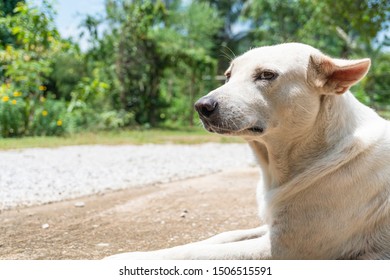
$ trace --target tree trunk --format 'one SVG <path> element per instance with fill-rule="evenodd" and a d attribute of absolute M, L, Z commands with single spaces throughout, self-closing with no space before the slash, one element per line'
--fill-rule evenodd
<path fill-rule="evenodd" d="M 189 123 L 190 127 L 193 127 L 194 123 L 194 116 L 195 110 L 194 112 L 195 94 L 195 89 L 196 75 L 194 71 L 191 76 L 190 90 L 189 107 L 189 113 L 190 111 L 189 118 Z"/>
<path fill-rule="evenodd" d="M 152 127 L 156 126 L 157 122 L 158 99 L 158 95 L 159 77 L 159 73 L 154 73 L 153 77 L 152 78 L 150 92 L 150 98 L 149 103 L 150 105 L 148 109 L 148 116 L 149 122 Z"/>

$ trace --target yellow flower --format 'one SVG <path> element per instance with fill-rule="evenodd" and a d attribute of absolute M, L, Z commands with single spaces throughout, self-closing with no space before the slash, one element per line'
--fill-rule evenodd
<path fill-rule="evenodd" d="M 42 85 L 40 85 L 39 88 L 40 91 L 45 91 L 47 89 L 46 86 Z"/>
<path fill-rule="evenodd" d="M 9 101 L 9 97 L 7 95 L 3 97 L 2 100 L 4 102 L 5 102 Z"/>
<path fill-rule="evenodd" d="M 57 122 L 57 126 L 62 126 L 62 120 L 58 120 Z"/>
<path fill-rule="evenodd" d="M 22 93 L 18 91 L 15 91 L 13 94 L 14 97 L 18 97 L 22 95 Z"/>
<path fill-rule="evenodd" d="M 40 100 L 42 103 L 45 102 L 46 98 L 42 96 L 41 95 Z"/>
<path fill-rule="evenodd" d="M 45 109 L 43 112 L 42 110 L 42 116 L 44 116 L 44 117 L 48 115 L 48 113 Z"/>
<path fill-rule="evenodd" d="M 11 103 L 14 105 L 18 104 L 17 103 L 17 102 L 14 98 Z"/>

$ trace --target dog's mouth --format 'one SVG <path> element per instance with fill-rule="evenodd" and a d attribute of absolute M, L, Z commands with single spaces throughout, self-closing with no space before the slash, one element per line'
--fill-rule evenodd
<path fill-rule="evenodd" d="M 264 132 L 264 128 L 260 126 L 255 126 L 240 128 L 233 128 L 220 125 L 217 125 L 209 123 L 208 122 L 203 120 L 203 124 L 206 130 L 213 133 L 223 134 L 228 135 L 241 135 L 245 134 L 258 135 L 262 134 Z"/>
<path fill-rule="evenodd" d="M 263 128 L 259 126 L 256 126 L 252 127 L 247 129 L 247 130 L 252 132 L 255 133 L 262 133 L 264 132 L 264 128 Z"/>

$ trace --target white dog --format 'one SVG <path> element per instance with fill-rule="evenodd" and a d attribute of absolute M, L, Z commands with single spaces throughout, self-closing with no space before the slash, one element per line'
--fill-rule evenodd
<path fill-rule="evenodd" d="M 226 83 L 199 100 L 195 106 L 206 129 L 213 132 L 244 137 L 252 148 L 261 167 L 261 181 L 258 186 L 258 201 L 261 217 L 265 225 L 255 229 L 226 232 L 204 241 L 157 251 L 128 253 L 113 256 L 110 258 L 153 259 L 378 259 L 390 259 L 390 124 L 373 111 L 356 100 L 348 89 L 366 75 L 370 65 L 370 59 L 352 60 L 332 59 L 310 46 L 293 43 L 253 49 L 233 60 L 226 74 Z"/>

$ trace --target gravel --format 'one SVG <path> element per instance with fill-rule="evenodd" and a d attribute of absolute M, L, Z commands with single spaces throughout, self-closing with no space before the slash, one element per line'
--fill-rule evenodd
<path fill-rule="evenodd" d="M 0 210 L 7 209 L 17 206 L 27 206 L 57 201 L 114 190 L 172 181 L 209 174 L 228 169 L 249 166 L 255 162 L 248 146 L 244 144 L 220 144 L 210 143 L 199 145 L 149 145 L 135 146 L 131 145 L 117 146 L 71 146 L 52 149 L 46 148 L 38 148 L 0 152 Z"/>

